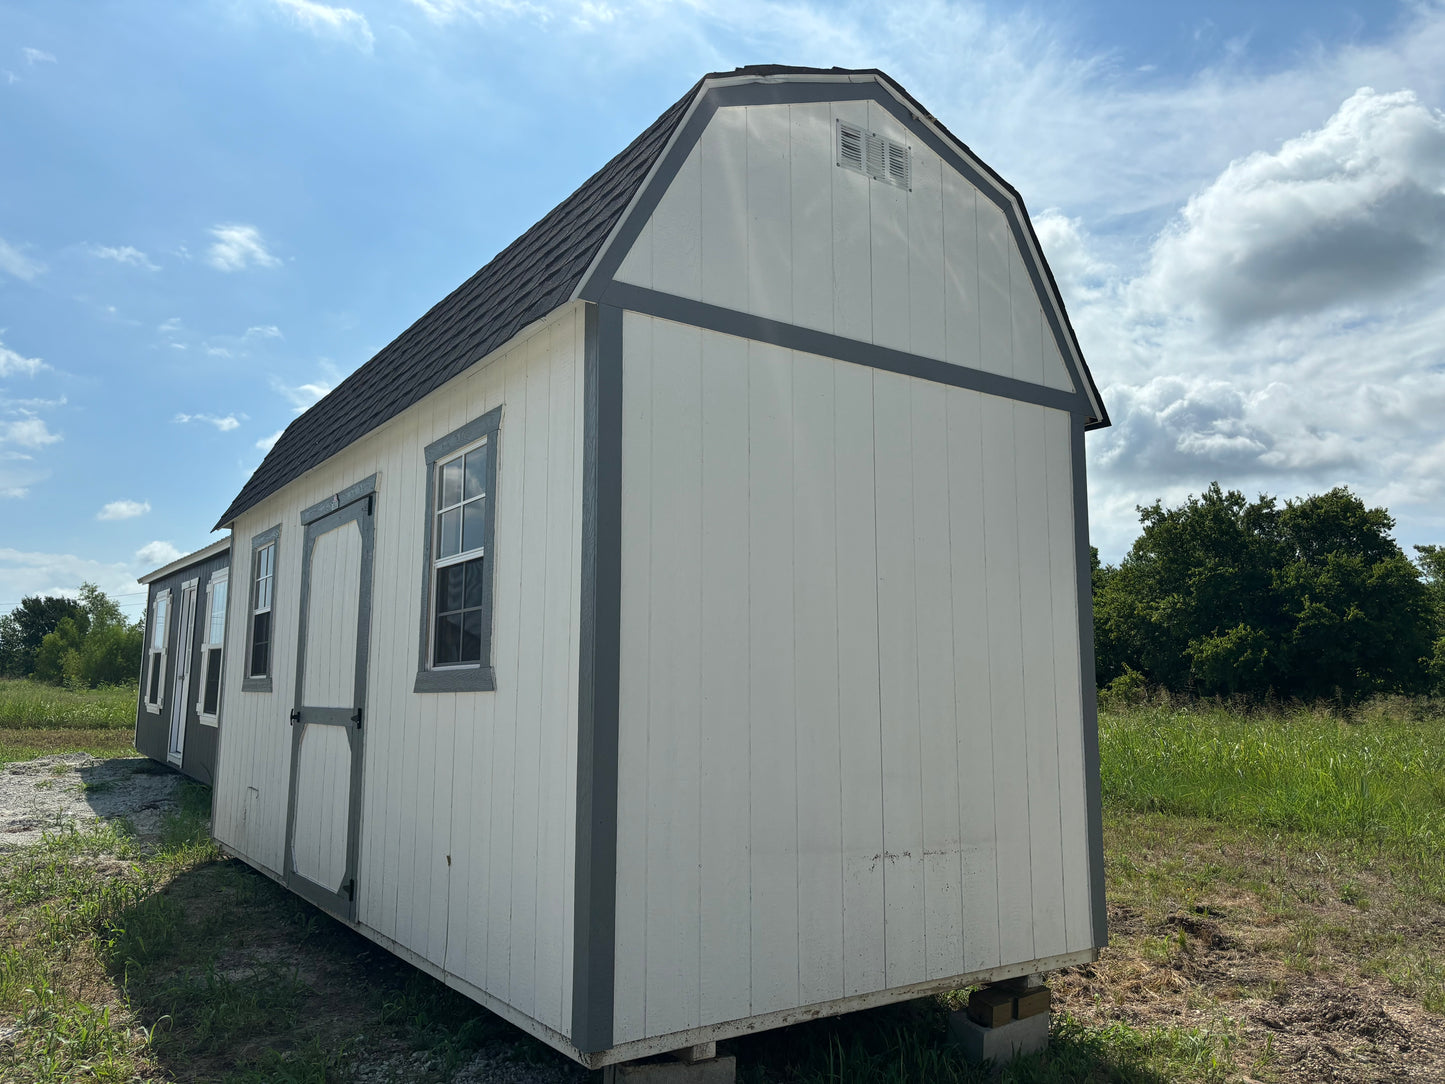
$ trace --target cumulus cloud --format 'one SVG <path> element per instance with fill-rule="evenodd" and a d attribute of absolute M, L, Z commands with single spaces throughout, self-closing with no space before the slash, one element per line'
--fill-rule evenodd
<path fill-rule="evenodd" d="M 250 326 L 243 335 L 243 339 L 252 340 L 279 339 L 283 338 L 282 332 L 276 325 Z"/>
<path fill-rule="evenodd" d="M 288 13 L 296 24 L 315 34 L 337 38 L 368 52 L 373 48 L 374 37 L 365 15 L 349 8 L 326 5 L 312 0 L 273 0 L 277 7 Z"/>
<path fill-rule="evenodd" d="M 240 420 L 233 414 L 222 416 L 206 414 L 198 414 L 178 413 L 174 418 L 175 423 L 186 424 L 193 422 L 201 422 L 213 425 L 219 432 L 227 432 L 237 429 L 241 424 Z"/>
<path fill-rule="evenodd" d="M 160 270 L 159 266 L 149 259 L 146 253 L 131 246 L 111 246 L 91 245 L 89 251 L 96 258 L 108 260 L 146 270 L 153 271 Z"/>
<path fill-rule="evenodd" d="M 0 237 L 0 270 L 24 281 L 30 281 L 46 270 L 45 265 L 27 256 L 21 249 Z"/>
<path fill-rule="evenodd" d="M 148 567 L 161 567 L 183 556 L 185 552 L 166 541 L 157 540 L 148 543 L 137 550 L 135 556 L 137 561 Z"/>
<path fill-rule="evenodd" d="M 151 511 L 151 507 L 148 501 L 138 501 L 123 499 L 107 503 L 96 515 L 97 520 L 105 521 L 122 520 L 134 518 L 145 515 Z"/>
<path fill-rule="evenodd" d="M 320 379 L 297 385 L 292 385 L 278 379 L 273 379 L 272 387 L 290 402 L 295 413 L 301 413 L 331 391 L 335 385 L 328 379 Z"/>
<path fill-rule="evenodd" d="M 1391 294 L 1417 284 L 1445 264 L 1445 114 L 1428 108 L 1410 90 L 1383 95 L 1367 87 L 1355 92 L 1322 127 L 1286 141 L 1277 152 L 1257 152 L 1231 164 L 1210 186 L 1192 198 L 1156 245 L 1150 274 L 1142 285 L 1158 294 L 1154 304 L 1195 307 L 1226 329 L 1286 314 L 1302 314 Z"/>
<path fill-rule="evenodd" d="M 229 272 L 239 271 L 252 267 L 278 267 L 281 261 L 269 251 L 260 232 L 254 225 L 234 224 L 219 224 L 209 231 L 214 240 L 208 249 L 207 260 L 210 265 L 218 270 Z"/>
<path fill-rule="evenodd" d="M 33 47 L 27 46 L 22 48 L 22 55 L 28 64 L 33 65 L 40 63 L 56 63 L 57 61 L 54 55 L 46 51 Z"/>
<path fill-rule="evenodd" d="M 0 443 L 11 443 L 24 447 L 36 449 L 58 442 L 62 439 L 61 435 L 51 432 L 43 419 L 31 417 L 15 421 L 0 421 Z"/>
<path fill-rule="evenodd" d="M 0 378 L 18 375 L 32 376 L 49 367 L 39 358 L 27 358 L 0 342 Z"/>
<path fill-rule="evenodd" d="M 264 452 L 269 452 L 280 438 L 285 430 L 277 430 L 277 431 L 256 441 L 255 447 Z"/>

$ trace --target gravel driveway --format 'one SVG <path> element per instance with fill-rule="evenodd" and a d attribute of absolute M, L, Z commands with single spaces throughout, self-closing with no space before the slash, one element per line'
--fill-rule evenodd
<path fill-rule="evenodd" d="M 42 834 L 66 826 L 76 826 L 120 815 L 128 817 L 140 836 L 158 834 L 165 814 L 176 809 L 176 790 L 183 777 L 150 759 L 133 757 L 100 760 L 86 753 L 70 753 L 0 766 L 0 853 L 40 841 Z"/>

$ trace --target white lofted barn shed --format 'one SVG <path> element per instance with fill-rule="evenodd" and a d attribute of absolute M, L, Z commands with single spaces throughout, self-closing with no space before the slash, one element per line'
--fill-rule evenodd
<path fill-rule="evenodd" d="M 1083 433 L 1108 422 L 1019 196 L 883 72 L 758 67 L 707 76 L 582 187 L 289 427 L 219 522 L 232 530 L 232 596 L 213 830 L 226 849 L 585 1065 L 596 1067 L 799 1020 L 1094 959 L 1105 938 Z"/>

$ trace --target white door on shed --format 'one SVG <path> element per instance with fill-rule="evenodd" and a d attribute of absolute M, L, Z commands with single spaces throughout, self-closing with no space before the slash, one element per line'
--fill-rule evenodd
<path fill-rule="evenodd" d="M 182 584 L 176 650 L 177 661 L 175 673 L 174 694 L 172 698 L 167 760 L 172 764 L 179 765 L 183 757 L 186 718 L 188 710 L 193 639 L 198 579 L 193 579 Z"/>
<path fill-rule="evenodd" d="M 286 873 L 287 885 L 319 906 L 348 918 L 353 916 L 361 778 L 361 735 L 366 686 L 366 653 L 369 632 L 373 494 L 309 523 L 304 542 L 296 705 L 291 717 L 293 730 Z"/>

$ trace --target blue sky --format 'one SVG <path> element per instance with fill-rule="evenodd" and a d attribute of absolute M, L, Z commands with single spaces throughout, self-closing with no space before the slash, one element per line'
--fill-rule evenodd
<path fill-rule="evenodd" d="M 1445 4 L 1047 2 L 1029 6 L 938 2 L 843 4 L 628 0 L 195 0 L 189 4 L 39 0 L 0 3 L 0 610 L 27 594 L 97 581 L 140 611 L 136 574 L 209 541 L 209 528 L 284 425 L 553 206 L 707 71 L 760 62 L 884 67 L 1024 194 L 1116 426 L 1089 439 L 1094 537 L 1107 559 L 1118 560 L 1137 531 L 1135 504 L 1197 492 L 1210 482 L 1289 497 L 1344 483 L 1396 513 L 1401 543 L 1445 541 L 1445 11 Z"/>

